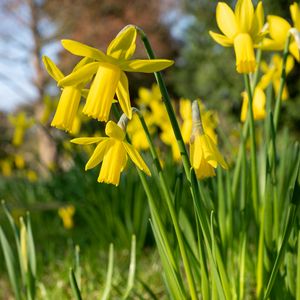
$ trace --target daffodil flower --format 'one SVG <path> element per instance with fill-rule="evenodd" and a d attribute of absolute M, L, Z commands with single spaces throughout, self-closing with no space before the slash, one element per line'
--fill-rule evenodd
<path fill-rule="evenodd" d="M 212 31 L 209 32 L 211 36 L 216 42 L 225 47 L 234 47 L 236 58 L 236 64 L 237 72 L 242 73 L 251 73 L 255 71 L 256 64 L 254 51 L 254 47 L 258 47 L 265 34 L 262 29 L 264 24 L 264 14 L 262 2 L 259 2 L 255 11 L 251 0 L 238 0 L 234 12 L 232 10 L 225 2 L 219 2 L 216 11 L 216 17 L 218 26 L 224 35 L 212 32 Z"/>
<path fill-rule="evenodd" d="M 24 136 L 26 129 L 30 128 L 34 123 L 34 120 L 31 118 L 27 118 L 25 112 L 21 112 L 16 115 L 17 116 L 10 115 L 8 118 L 11 124 L 15 127 L 14 130 L 13 138 L 12 143 L 13 145 L 18 147 L 19 146 L 23 143 Z"/>
<path fill-rule="evenodd" d="M 258 85 L 255 89 L 253 97 L 253 101 L 252 106 L 254 118 L 256 120 L 261 120 L 265 118 L 266 114 L 266 108 L 265 110 L 266 102 L 266 97 L 264 92 Z M 242 93 L 243 101 L 241 112 L 241 117 L 240 117 L 242 122 L 245 122 L 249 105 L 248 104 L 248 95 L 245 91 Z"/>
<path fill-rule="evenodd" d="M 72 131 L 80 102 L 81 97 L 83 92 L 83 88 L 86 83 L 86 82 L 76 84 L 63 88 L 54 117 L 51 123 L 51 126 L 67 131 L 73 132 Z M 64 78 L 65 76 L 52 60 L 46 56 L 43 56 L 43 62 L 47 71 L 52 78 L 58 82 Z M 84 58 L 75 67 L 73 71 L 75 71 L 92 60 Z"/>
<path fill-rule="evenodd" d="M 127 163 L 127 154 L 137 167 L 151 177 L 150 171 L 140 155 L 134 147 L 125 141 L 125 132 L 117 124 L 110 120 L 106 125 L 105 132 L 108 137 L 96 137 L 76 138 L 70 141 L 74 143 L 86 145 L 96 143 L 98 144 L 86 165 L 85 169 L 87 170 L 93 168 L 102 162 L 100 173 L 98 178 L 98 182 L 103 182 L 118 185 L 120 180 L 120 175 Z"/>
<path fill-rule="evenodd" d="M 75 213 L 75 208 L 73 205 L 69 205 L 64 207 L 59 208 L 58 213 L 63 222 L 63 224 L 66 229 L 70 229 L 74 227 L 74 224 L 73 217 Z"/>
<path fill-rule="evenodd" d="M 142 60 L 130 60 L 135 51 L 137 31 L 135 27 L 130 25 L 124 28 L 109 45 L 105 54 L 97 49 L 72 40 L 63 40 L 62 43 L 65 49 L 75 55 L 89 57 L 95 61 L 80 68 L 66 77 L 59 81 L 59 85 L 64 87 L 73 86 L 81 83 L 95 74 L 85 105 L 83 109 L 83 113 L 100 121 L 106 121 L 108 120 L 111 107 L 114 96 L 116 93 L 121 108 L 128 118 L 131 119 L 132 115 L 128 85 L 128 80 L 125 72 L 139 72 L 150 73 L 160 71 L 172 65 L 173 61 L 164 59 Z"/>
<path fill-rule="evenodd" d="M 283 50 L 289 33 L 293 27 L 285 19 L 278 16 L 273 15 L 269 15 L 267 18 L 268 27 L 268 31 L 271 38 L 266 38 L 263 40 L 262 49 L 265 50 L 278 51 Z M 290 5 L 290 11 L 293 22 L 294 28 L 299 35 L 300 29 L 300 8 L 296 2 Z M 300 59 L 300 55 L 299 50 L 300 46 L 296 39 L 293 39 L 290 43 L 289 47 L 289 51 L 295 58 L 298 62 Z"/>
<path fill-rule="evenodd" d="M 190 140 L 190 156 L 191 164 L 195 171 L 197 178 L 201 180 L 205 178 L 215 176 L 215 169 L 219 164 L 222 168 L 226 169 L 228 168 L 227 164 L 223 157 L 219 151 L 214 141 L 207 135 L 203 129 L 200 112 L 197 99 L 192 103 L 193 129 L 192 134 Z"/>
<path fill-rule="evenodd" d="M 276 54 L 275 53 L 272 57 L 270 65 L 269 65 L 264 61 L 261 62 L 261 69 L 264 74 L 258 84 L 258 88 L 259 87 L 264 90 L 267 88 L 270 83 L 272 83 L 276 95 L 277 95 L 279 90 L 281 77 L 282 65 L 283 60 L 282 59 L 280 55 Z M 288 75 L 292 70 L 294 66 L 294 61 L 293 57 L 289 55 L 286 62 L 286 75 Z M 288 89 L 286 84 L 285 83 L 283 90 L 282 96 L 282 100 L 287 100 L 289 97 Z"/>

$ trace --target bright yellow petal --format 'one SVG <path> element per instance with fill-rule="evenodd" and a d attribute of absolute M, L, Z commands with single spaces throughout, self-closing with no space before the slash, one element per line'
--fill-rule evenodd
<path fill-rule="evenodd" d="M 238 34 L 236 38 L 234 40 L 234 46 L 236 57 L 236 66 L 237 72 L 246 74 L 255 72 L 256 62 L 255 55 L 254 53 L 253 42 L 249 34 L 243 33 L 242 34 Z"/>
<path fill-rule="evenodd" d="M 224 35 L 219 34 L 211 31 L 209 31 L 210 36 L 219 44 L 225 47 L 229 47 L 233 45 L 233 41 L 231 39 Z"/>
<path fill-rule="evenodd" d="M 97 165 L 102 161 L 104 156 L 108 149 L 112 144 L 112 143 L 111 139 L 106 138 L 108 139 L 103 140 L 98 144 L 89 160 L 86 165 L 85 167 L 85 171 L 86 170 L 93 168 Z"/>
<path fill-rule="evenodd" d="M 71 140 L 71 142 L 76 144 L 87 145 L 95 143 L 98 143 L 104 140 L 104 139 L 108 139 L 105 137 L 84 137 L 80 138 L 75 138 Z"/>
<path fill-rule="evenodd" d="M 252 0 L 238 0 L 238 1 L 235 8 L 235 14 L 237 22 L 239 27 L 239 31 L 242 33 L 249 33 L 251 29 L 254 15 L 254 9 L 253 5 Z"/>
<path fill-rule="evenodd" d="M 298 47 L 297 43 L 294 41 L 293 40 L 290 44 L 289 49 L 290 52 L 295 58 L 299 63 L 300 60 L 300 52 L 299 54 L 300 49 Z"/>
<path fill-rule="evenodd" d="M 90 63 L 93 62 L 93 59 L 92 59 L 88 57 L 85 57 L 81 59 L 75 66 L 73 70 L 73 72 L 77 70 L 85 65 Z"/>
<path fill-rule="evenodd" d="M 257 6 L 255 11 L 251 28 L 250 33 L 250 34 L 254 40 L 257 36 L 261 31 L 264 25 L 264 11 L 263 6 L 261 1 L 260 1 Z"/>
<path fill-rule="evenodd" d="M 190 157 L 191 155 L 191 163 L 194 168 L 197 169 L 200 167 L 201 161 L 203 158 L 203 152 L 201 142 L 199 138 L 201 136 L 197 135 L 194 140 L 190 145 L 191 152 Z"/>
<path fill-rule="evenodd" d="M 293 57 L 289 55 L 287 59 L 286 66 L 286 74 L 289 74 L 292 70 L 293 69 L 295 64 L 294 61 Z"/>
<path fill-rule="evenodd" d="M 226 36 L 232 39 L 236 35 L 238 31 L 238 27 L 236 18 L 232 10 L 227 4 L 223 2 L 219 2 L 216 9 L 216 19 L 218 26 L 220 29 L 224 34 Z"/>
<path fill-rule="evenodd" d="M 294 26 L 299 32 L 300 30 L 300 10 L 298 5 L 299 4 L 295 2 L 291 5 L 290 6 L 290 11 Z"/>
<path fill-rule="evenodd" d="M 64 87 L 65 86 L 74 86 L 79 84 L 85 81 L 90 77 L 97 72 L 100 63 L 98 62 L 92 62 L 78 69 L 62 79 L 58 82 L 58 86 Z"/>
<path fill-rule="evenodd" d="M 151 59 L 153 60 L 148 59 L 150 60 L 132 60 L 126 61 L 120 64 L 120 68 L 124 71 L 130 72 L 134 72 L 151 73 L 160 71 L 174 64 L 174 61 L 165 59 Z"/>
<path fill-rule="evenodd" d="M 151 173 L 149 169 L 141 156 L 135 148 L 131 145 L 125 142 L 122 143 L 126 151 L 131 159 L 138 168 L 143 171 L 149 176 L 151 176 Z"/>
<path fill-rule="evenodd" d="M 122 110 L 126 115 L 130 120 L 132 117 L 132 110 L 130 100 L 128 85 L 128 80 L 126 74 L 123 72 L 121 72 L 120 80 L 117 87 L 116 92 L 118 100 Z"/>
<path fill-rule="evenodd" d="M 111 121 L 109 121 L 106 125 L 105 132 L 107 136 L 114 138 L 118 140 L 123 141 L 125 137 L 125 132 L 120 128 L 122 127 L 118 126 L 115 122 Z"/>
<path fill-rule="evenodd" d="M 124 167 L 124 163 L 126 160 L 126 152 L 123 146 L 123 143 L 119 141 L 115 140 L 113 140 L 108 148 L 108 149 L 104 156 L 103 161 L 98 179 L 98 182 L 103 182 L 116 185 L 116 186 L 119 184 L 121 171 Z"/>
<path fill-rule="evenodd" d="M 81 56 L 85 56 L 102 62 L 107 61 L 106 56 L 103 52 L 95 48 L 73 40 L 71 40 L 66 39 L 61 41 L 62 44 L 64 48 L 70 52 L 75 55 Z"/>
<path fill-rule="evenodd" d="M 44 64 L 44 65 L 47 71 L 52 78 L 58 82 L 59 81 L 64 78 L 64 75 L 59 69 L 56 65 L 49 57 L 45 56 L 44 55 L 42 59 Z"/>
<path fill-rule="evenodd" d="M 111 107 L 118 84 L 120 77 L 121 71 L 118 66 L 107 63 L 100 63 L 100 64 L 95 77 L 92 83 L 85 105 L 83 109 L 83 113 L 87 115 L 100 121 L 107 121 L 109 117 Z"/>
<path fill-rule="evenodd" d="M 124 28 L 120 31 L 116 37 L 110 44 L 107 50 L 107 55 L 111 56 L 117 59 L 128 59 L 132 56 L 135 51 L 136 47 L 136 41 L 137 31 L 135 27 L 136 26 L 129 25 Z"/>
<path fill-rule="evenodd" d="M 289 23 L 284 19 L 280 17 L 272 15 L 269 15 L 267 18 L 269 26 L 269 33 L 272 39 L 277 43 L 282 45 L 282 50 L 284 46 L 287 38 L 288 32 L 289 31 L 291 27 Z"/>
<path fill-rule="evenodd" d="M 241 93 L 243 100 L 241 111 L 241 113 L 240 118 L 241 122 L 245 122 L 247 117 L 248 105 L 248 97 L 246 92 L 245 91 Z"/>
<path fill-rule="evenodd" d="M 64 88 L 57 107 L 56 112 L 53 119 L 51 123 L 51 126 L 58 128 L 63 130 L 70 131 L 72 130 L 74 121 L 77 114 L 78 109 L 81 97 L 81 95 L 80 90 L 75 87 L 72 86 Z"/>

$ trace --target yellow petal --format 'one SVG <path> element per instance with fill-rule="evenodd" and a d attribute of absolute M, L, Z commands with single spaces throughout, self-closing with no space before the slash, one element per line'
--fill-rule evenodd
<path fill-rule="evenodd" d="M 119 184 L 120 176 L 121 172 L 124 167 L 124 166 L 126 159 L 126 152 L 123 146 L 123 143 L 119 141 L 115 140 L 114 140 L 108 148 L 108 150 L 105 154 L 103 160 L 103 161 L 98 179 L 98 182 L 103 182 L 113 184 L 117 186 Z"/>
<path fill-rule="evenodd" d="M 253 45 L 253 42 L 249 34 L 243 33 L 242 34 L 238 34 L 236 38 L 234 40 L 234 46 L 236 57 L 236 66 L 237 72 L 242 73 L 251 73 L 255 71 L 256 63 Z"/>
<path fill-rule="evenodd" d="M 238 31 L 238 27 L 236 18 L 232 10 L 227 4 L 223 2 L 219 2 L 216 9 L 216 18 L 218 26 L 220 29 L 224 34 L 226 36 L 232 39 L 236 35 Z"/>
<path fill-rule="evenodd" d="M 100 121 L 107 121 L 109 117 L 110 110 L 120 77 L 121 71 L 118 66 L 107 63 L 100 63 L 100 64 L 95 77 L 92 83 L 85 105 L 83 109 L 83 113 L 87 115 Z"/>
<path fill-rule="evenodd" d="M 281 41 L 277 41 L 269 38 L 264 38 L 260 47 L 263 50 L 274 51 L 278 51 L 283 50 L 284 46 L 284 45 Z"/>
<path fill-rule="evenodd" d="M 191 152 L 190 157 L 191 155 L 191 162 L 192 166 L 196 169 L 198 169 L 201 163 L 201 161 L 203 158 L 203 153 L 200 140 L 199 137 L 199 135 L 197 135 L 194 140 L 190 145 Z"/>
<path fill-rule="evenodd" d="M 249 33 L 251 29 L 254 15 L 254 9 L 253 5 L 252 0 L 238 0 L 238 1 L 235 8 L 235 13 L 237 22 L 239 27 L 239 31 L 242 33 Z"/>
<path fill-rule="evenodd" d="M 87 64 L 93 62 L 93 59 L 92 59 L 88 57 L 85 57 L 81 59 L 76 65 L 73 70 L 74 71 L 75 71 Z"/>
<path fill-rule="evenodd" d="M 81 97 L 81 95 L 80 90 L 75 87 L 72 86 L 64 88 L 57 107 L 56 112 L 53 119 L 51 123 L 51 126 L 58 128 L 63 130 L 70 131 L 72 130 L 74 121 L 77 114 L 78 109 Z"/>
<path fill-rule="evenodd" d="M 132 117 L 132 110 L 130 100 L 128 85 L 128 80 L 126 74 L 123 72 L 121 72 L 120 80 L 117 87 L 116 92 L 118 99 L 120 105 L 122 110 L 130 120 Z"/>
<path fill-rule="evenodd" d="M 125 136 L 125 132 L 121 129 L 122 128 L 115 123 L 116 122 L 110 121 L 106 124 L 105 132 L 107 136 L 114 138 L 118 140 L 124 140 Z"/>
<path fill-rule="evenodd" d="M 250 35 L 254 38 L 258 37 L 257 36 L 261 31 L 264 25 L 264 11 L 263 6 L 261 1 L 260 1 L 257 6 L 255 11 L 251 28 Z"/>
<path fill-rule="evenodd" d="M 172 65 L 173 65 L 174 61 L 165 59 L 154 59 L 150 60 L 132 60 L 126 61 L 120 64 L 120 68 L 124 71 L 130 72 L 134 72 L 151 73 L 160 71 Z"/>
<path fill-rule="evenodd" d="M 295 2 L 291 5 L 290 6 L 290 11 L 294 26 L 299 32 L 300 30 L 300 10 L 298 5 L 299 4 Z"/>
<path fill-rule="evenodd" d="M 294 41 L 293 40 L 290 44 L 289 49 L 290 53 L 294 56 L 297 61 L 299 62 L 300 58 L 300 52 L 299 54 L 300 49 L 298 47 L 297 43 Z"/>
<path fill-rule="evenodd" d="M 108 138 L 104 137 L 83 137 L 81 138 L 75 138 L 70 141 L 73 143 L 78 144 L 87 145 L 95 143 L 99 143 L 101 141 Z"/>
<path fill-rule="evenodd" d="M 112 144 L 112 143 L 111 139 L 107 138 L 106 138 L 99 143 L 95 149 L 92 155 L 87 163 L 85 167 L 85 171 L 86 170 L 93 168 L 97 165 L 103 160 L 104 156 L 108 149 Z"/>
<path fill-rule="evenodd" d="M 133 54 L 135 50 L 136 46 L 136 40 L 137 32 L 135 26 L 129 25 L 122 29 L 116 37 L 110 44 L 107 50 L 107 55 L 111 56 L 117 59 L 129 59 Z"/>
<path fill-rule="evenodd" d="M 225 47 L 229 47 L 233 45 L 233 41 L 229 38 L 226 36 L 216 33 L 215 33 L 211 31 L 209 31 L 210 36 L 219 44 Z"/>
<path fill-rule="evenodd" d="M 97 72 L 100 63 L 98 62 L 93 62 L 83 66 L 62 79 L 58 82 L 58 85 L 63 87 L 66 86 L 74 86 L 79 84 L 85 81 L 90 77 Z"/>
<path fill-rule="evenodd" d="M 282 45 L 282 50 L 285 44 L 289 29 L 291 28 L 290 24 L 284 19 L 280 17 L 272 15 L 271 15 L 266 19 L 268 20 L 269 28 L 269 33 L 272 39 L 277 42 L 277 43 Z"/>
<path fill-rule="evenodd" d="M 126 151 L 131 159 L 138 168 L 143 171 L 149 176 L 151 176 L 151 173 L 149 169 L 145 163 L 143 159 L 136 149 L 131 145 L 125 142 L 122 143 Z"/>
<path fill-rule="evenodd" d="M 286 74 L 289 74 L 292 70 L 293 69 L 295 64 L 294 61 L 293 57 L 289 55 L 287 59 L 286 66 Z"/>
<path fill-rule="evenodd" d="M 44 65 L 47 71 L 52 78 L 58 82 L 59 81 L 64 78 L 64 75 L 59 69 L 56 65 L 49 57 L 45 56 L 44 55 L 42 59 L 44 64 Z"/>
<path fill-rule="evenodd" d="M 106 55 L 101 51 L 93 47 L 91 47 L 82 43 L 72 40 L 71 40 L 66 39 L 61 41 L 62 44 L 64 48 L 70 52 L 75 55 L 81 56 L 85 56 L 100 61 L 106 61 Z"/>

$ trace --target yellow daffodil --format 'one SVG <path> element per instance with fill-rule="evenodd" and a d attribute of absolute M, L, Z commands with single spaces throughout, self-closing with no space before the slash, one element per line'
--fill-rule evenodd
<path fill-rule="evenodd" d="M 64 87 L 73 86 L 79 84 L 95 74 L 90 90 L 87 97 L 86 103 L 83 109 L 83 113 L 100 121 L 106 121 L 108 120 L 111 107 L 114 96 L 116 94 L 121 108 L 128 118 L 131 119 L 132 113 L 128 87 L 128 80 L 125 72 L 139 72 L 150 73 L 162 70 L 173 64 L 173 61 L 164 59 L 142 60 L 130 60 L 135 51 L 137 31 L 135 27 L 130 25 L 124 28 L 109 45 L 105 54 L 97 49 L 72 40 L 63 40 L 62 43 L 65 49 L 75 55 L 89 57 L 95 61 L 80 68 L 66 77 L 59 81 L 59 85 Z"/>
<path fill-rule="evenodd" d="M 215 169 L 219 164 L 222 168 L 226 169 L 228 168 L 227 164 L 222 156 L 213 140 L 207 135 L 203 129 L 198 102 L 199 101 L 195 100 L 192 105 L 193 123 L 193 130 L 190 141 L 190 156 L 191 164 L 195 171 L 197 178 L 201 180 L 205 178 L 215 176 Z"/>
<path fill-rule="evenodd" d="M 254 51 L 254 47 L 258 47 L 264 35 L 263 31 L 262 31 L 264 23 L 264 14 L 262 2 L 259 2 L 255 11 L 251 0 L 238 0 L 234 12 L 232 10 L 225 2 L 219 2 L 216 11 L 216 17 L 218 26 L 224 35 L 215 33 L 211 31 L 209 32 L 212 38 L 218 43 L 225 47 L 234 47 L 236 58 L 236 64 L 237 72 L 242 73 L 251 73 L 255 71 L 256 64 Z"/>
<path fill-rule="evenodd" d="M 261 62 L 261 69 L 264 74 L 261 78 L 260 82 L 258 84 L 259 87 L 264 90 L 267 88 L 270 83 L 272 83 L 276 96 L 278 93 L 280 84 L 282 65 L 282 59 L 280 55 L 276 54 L 271 57 L 273 58 L 272 59 L 270 65 L 269 65 L 264 61 Z M 292 70 L 294 66 L 294 60 L 292 56 L 288 56 L 286 64 L 286 75 L 288 75 Z M 285 83 L 282 96 L 282 100 L 287 100 L 289 96 L 287 85 Z"/>
<path fill-rule="evenodd" d="M 25 112 L 21 112 L 16 115 L 17 116 L 10 115 L 8 118 L 11 124 L 15 127 L 14 130 L 13 138 L 12 143 L 15 146 L 20 146 L 23 142 L 23 140 L 26 129 L 30 128 L 34 123 L 34 120 L 31 118 L 27 118 Z"/>
<path fill-rule="evenodd" d="M 25 165 L 25 161 L 23 156 L 20 154 L 16 154 L 14 158 L 15 164 L 15 166 L 19 169 L 24 169 Z"/>
<path fill-rule="evenodd" d="M 266 107 L 266 97 L 264 92 L 260 87 L 256 87 L 254 93 L 252 106 L 254 118 L 256 120 L 261 120 L 265 118 L 266 114 L 265 105 Z M 243 102 L 241 112 L 241 117 L 240 117 L 242 122 L 245 122 L 247 116 L 248 108 L 248 96 L 247 92 L 242 92 Z"/>
<path fill-rule="evenodd" d="M 162 98 L 160 90 L 158 85 L 157 84 L 153 84 L 151 89 L 146 88 L 144 87 L 140 87 L 138 91 L 138 98 L 136 102 L 140 107 L 143 106 L 151 106 L 151 104 L 153 101 L 155 102 L 159 101 L 160 102 Z"/>
<path fill-rule="evenodd" d="M 43 99 L 43 105 L 40 116 L 40 120 L 41 124 L 46 125 L 48 122 L 50 117 L 55 110 L 56 106 L 57 108 L 58 101 L 53 99 L 48 95 L 46 95 Z"/>
<path fill-rule="evenodd" d="M 33 183 L 34 181 L 35 183 L 38 179 L 38 176 L 36 172 L 35 171 L 30 169 L 31 170 L 28 170 L 26 175 L 28 180 Z"/>
<path fill-rule="evenodd" d="M 54 117 L 52 121 L 51 126 L 67 131 L 72 131 L 74 121 L 77 115 L 78 108 L 79 106 L 83 88 L 87 81 L 87 78 L 86 81 L 63 88 Z M 58 82 L 64 78 L 64 75 L 50 58 L 43 56 L 43 62 L 47 71 L 52 78 Z M 73 71 L 75 71 L 83 66 L 87 63 L 91 61 L 90 59 L 82 59 L 76 66 Z"/>
<path fill-rule="evenodd" d="M 283 50 L 289 33 L 294 31 L 291 31 L 292 27 L 285 19 L 275 15 L 271 15 L 267 17 L 268 29 L 270 38 L 265 38 L 263 41 L 262 49 L 265 50 L 278 51 Z M 290 5 L 290 11 L 294 27 L 293 30 L 296 31 L 296 35 L 293 36 L 297 38 L 295 38 L 290 42 L 289 49 L 290 52 L 295 58 L 298 62 L 300 60 L 299 47 L 300 47 L 299 43 L 300 21 L 300 8 L 296 2 Z"/>
<path fill-rule="evenodd" d="M 117 186 L 119 183 L 121 173 L 125 167 L 127 162 L 127 154 L 137 167 L 151 177 L 150 171 L 140 155 L 134 147 L 125 141 L 125 132 L 117 124 L 110 120 L 106 125 L 105 132 L 108 137 L 97 137 L 75 138 L 71 142 L 84 145 L 98 143 L 96 148 L 86 165 L 85 169 L 87 170 L 92 168 L 102 162 L 100 173 L 98 178 L 98 182 L 110 183 Z"/>
<path fill-rule="evenodd" d="M 1 161 L 0 162 L 1 172 L 4 177 L 10 177 L 12 173 L 12 164 L 10 160 L 9 159 L 5 159 Z"/>
<path fill-rule="evenodd" d="M 58 213 L 63 222 L 63 224 L 66 229 L 70 229 L 74 227 L 74 224 L 73 217 L 75 213 L 75 208 L 73 205 L 69 205 L 64 207 L 59 208 Z"/>

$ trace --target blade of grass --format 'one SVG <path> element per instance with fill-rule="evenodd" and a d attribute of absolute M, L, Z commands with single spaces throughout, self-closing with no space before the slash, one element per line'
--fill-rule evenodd
<path fill-rule="evenodd" d="M 108 300 L 109 298 L 112 286 L 112 280 L 114 264 L 114 247 L 112 243 L 111 243 L 109 247 L 109 252 L 108 267 L 107 271 L 105 287 L 102 295 L 101 300 Z"/>

